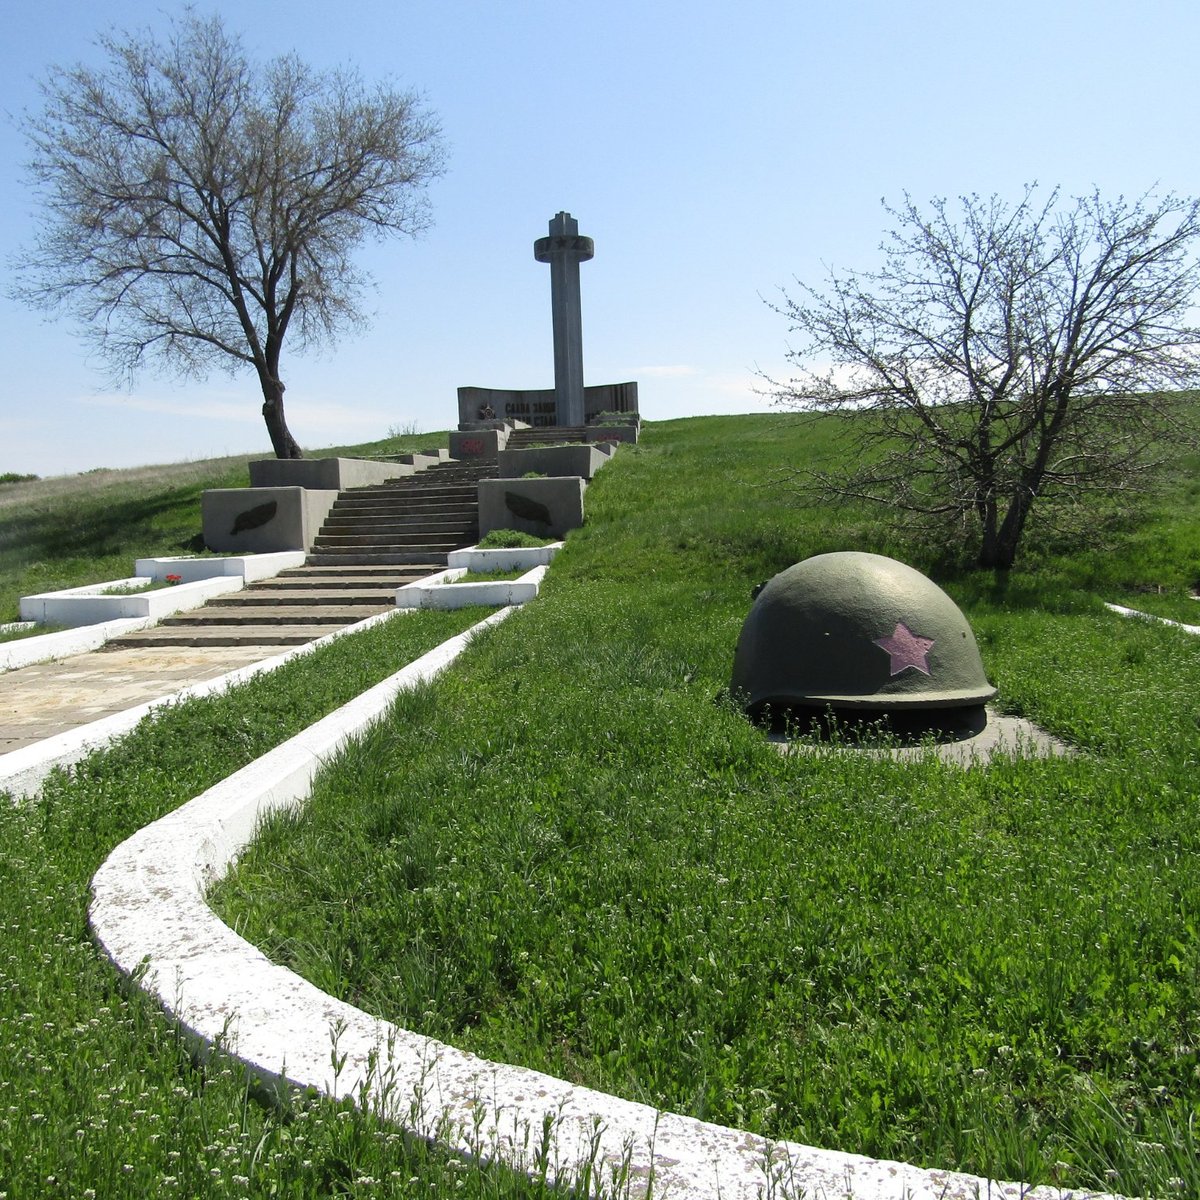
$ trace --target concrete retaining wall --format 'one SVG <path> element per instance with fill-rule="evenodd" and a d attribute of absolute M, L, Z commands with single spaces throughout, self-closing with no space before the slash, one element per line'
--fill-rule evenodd
<path fill-rule="evenodd" d="M 636 444 L 639 436 L 639 426 L 635 424 L 626 424 L 622 423 L 588 426 L 585 433 L 588 442 L 626 442 Z"/>
<path fill-rule="evenodd" d="M 467 567 L 453 567 L 434 574 L 418 582 L 401 586 L 395 592 L 395 602 L 398 608 L 455 609 L 473 606 L 495 607 L 520 606 L 536 598 L 547 567 L 537 565 L 515 580 L 498 580 L 460 583 L 455 582 L 468 573 Z"/>

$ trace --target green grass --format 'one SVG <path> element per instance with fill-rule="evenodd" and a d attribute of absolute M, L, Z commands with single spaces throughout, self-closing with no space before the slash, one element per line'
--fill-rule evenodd
<path fill-rule="evenodd" d="M 435 1038 L 675 1110 L 785 1138 L 997 1176 L 1152 1194 L 1200 1192 L 1200 1163 L 1190 1121 L 1200 1102 L 1200 1041 L 1193 1023 L 1200 999 L 1200 811 L 1195 780 L 1200 659 L 1194 638 L 1106 613 L 1100 601 L 1123 579 L 1166 585 L 1198 573 L 1195 498 L 1168 497 L 1106 529 L 1107 554 L 1037 551 L 1027 571 L 1008 580 L 966 571 L 939 572 L 969 613 L 1004 708 L 1033 717 L 1080 749 L 1071 759 L 998 763 L 986 771 L 874 761 L 841 751 L 784 757 L 716 696 L 724 685 L 752 584 L 812 553 L 835 549 L 880 549 L 935 567 L 939 551 L 900 543 L 870 512 L 796 508 L 777 481 L 792 460 L 825 447 L 825 423 L 731 418 L 652 425 L 589 488 L 589 525 L 570 536 L 536 603 L 508 621 L 441 684 L 404 699 L 388 725 L 345 754 L 319 785 L 306 813 L 273 822 L 216 897 L 224 915 L 261 946 L 329 991 Z"/>
<path fill-rule="evenodd" d="M 31 637 L 36 637 L 47 633 L 60 632 L 65 626 L 49 625 L 35 625 L 31 628 L 0 629 L 0 643 L 25 639 Z"/>

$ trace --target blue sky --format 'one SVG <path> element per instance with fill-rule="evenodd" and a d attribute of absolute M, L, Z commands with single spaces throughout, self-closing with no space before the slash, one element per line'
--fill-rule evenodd
<path fill-rule="evenodd" d="M 294 51 L 316 66 L 356 65 L 368 80 L 386 77 L 421 90 L 440 117 L 449 151 L 449 172 L 430 189 L 435 225 L 422 239 L 369 247 L 364 259 L 377 281 L 372 329 L 319 356 L 283 355 L 290 428 L 306 448 L 382 437 L 392 428 L 445 429 L 456 421 L 455 388 L 464 384 L 521 388 L 553 386 L 548 269 L 533 260 L 532 245 L 556 210 L 568 209 L 596 244 L 596 257 L 581 267 L 586 382 L 638 381 L 647 418 L 767 410 L 756 373 L 786 374 L 787 325 L 765 303 L 796 278 L 818 284 L 830 268 L 871 268 L 887 221 L 880 200 L 997 192 L 1016 200 L 1026 182 L 1115 196 L 1153 189 L 1200 194 L 1193 69 L 1200 47 L 1200 7 L 1191 0 L 1008 0 L 993 4 L 894 0 L 551 3 L 540 0 L 363 0 L 341 5 L 291 0 L 283 17 L 277 0 L 218 1 L 195 9 L 220 13 L 256 58 Z M 145 374 L 131 391 L 111 390 L 65 318 L 51 320 L 0 297 L 0 470 L 48 474 L 248 452 L 270 454 L 254 377 L 216 372 L 199 384 Z M 48 65 L 96 58 L 93 39 L 104 26 L 165 29 L 174 0 L 41 1 L 6 12 L 0 68 L 0 293 L 11 285 L 11 261 L 33 237 L 35 200 L 21 177 L 25 151 L 16 120 L 38 101 L 37 82 Z"/>

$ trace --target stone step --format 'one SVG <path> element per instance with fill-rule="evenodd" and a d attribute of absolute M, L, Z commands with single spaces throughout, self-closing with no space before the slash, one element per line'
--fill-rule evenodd
<path fill-rule="evenodd" d="M 426 470 L 417 474 L 397 476 L 395 480 L 385 480 L 352 489 L 357 492 L 373 490 L 383 487 L 404 486 L 434 486 L 484 477 L 496 468 L 490 462 L 481 464 L 466 464 L 444 465 Z"/>
<path fill-rule="evenodd" d="M 386 611 L 394 602 L 394 590 L 385 602 L 374 602 L 352 605 L 328 603 L 293 605 L 276 604 L 269 606 L 231 606 L 205 607 L 161 620 L 158 627 L 177 629 L 184 627 L 285 625 L 298 626 L 342 626 L 354 623 L 379 611 Z"/>
<path fill-rule="evenodd" d="M 389 506 L 401 503 L 408 505 L 433 505 L 441 503 L 471 503 L 477 496 L 477 482 L 455 487 L 416 489 L 392 489 L 357 493 L 342 493 L 330 510 L 337 510 Z"/>
<path fill-rule="evenodd" d="M 403 565 L 421 563 L 425 575 L 444 567 L 447 552 L 469 545 L 478 539 L 477 487 L 479 479 L 493 477 L 496 472 L 493 464 L 469 464 L 452 461 L 436 464 L 420 474 L 394 482 L 341 493 L 311 547 L 306 565 L 346 569 L 354 565 Z"/>
<path fill-rule="evenodd" d="M 478 493 L 478 484 L 473 484 L 454 489 L 439 489 L 435 492 L 393 492 L 354 496 L 343 492 L 330 508 L 331 513 L 370 511 L 374 509 L 392 510 L 398 507 L 420 509 L 450 506 L 470 505 L 476 502 Z"/>
<path fill-rule="evenodd" d="M 371 595 L 381 588 L 398 588 L 403 583 L 414 583 L 423 577 L 443 569 L 438 566 L 412 571 L 390 571 L 385 575 L 351 581 L 343 577 L 343 570 L 330 565 L 328 578 L 309 577 L 304 580 L 281 580 L 267 588 L 250 588 L 226 597 L 222 601 L 244 604 L 249 597 L 263 596 L 265 602 L 276 604 L 292 604 L 289 596 L 317 593 L 342 596 Z"/>
<path fill-rule="evenodd" d="M 401 536 L 394 532 L 382 535 L 366 534 L 319 535 L 315 540 L 312 548 L 314 552 L 323 553 L 344 549 L 348 550 L 374 548 L 379 550 L 402 547 L 413 552 L 428 552 L 455 549 L 469 544 L 477 538 L 477 531 L 464 527 L 460 529 L 453 528 L 426 530 L 414 529 Z"/>
<path fill-rule="evenodd" d="M 281 592 L 296 589 L 315 588 L 348 592 L 377 587 L 396 586 L 415 581 L 424 576 L 443 569 L 444 564 L 428 563 L 424 564 L 413 564 L 411 570 L 385 566 L 372 567 L 367 565 L 360 567 L 319 567 L 301 576 L 289 577 L 278 577 L 267 590 Z M 256 586 L 237 595 L 249 594 L 258 590 Z"/>
<path fill-rule="evenodd" d="M 423 487 L 461 486 L 486 478 L 496 470 L 495 463 L 488 463 L 477 467 L 451 468 L 434 471 L 428 471 L 415 475 L 399 476 L 393 479 L 384 480 L 358 488 L 350 489 L 357 495 L 379 490 L 417 490 Z"/>
<path fill-rule="evenodd" d="M 319 538 L 351 538 L 363 534 L 373 536 L 394 536 L 398 540 L 405 538 L 410 534 L 434 533 L 457 534 L 474 528 L 478 518 L 471 512 L 465 516 L 447 517 L 442 520 L 397 521 L 395 517 L 382 518 L 372 521 L 353 521 L 332 525 L 327 522 L 320 528 Z"/>
<path fill-rule="evenodd" d="M 376 512 L 424 512 L 442 509 L 456 510 L 473 507 L 477 502 L 477 489 L 473 488 L 457 496 L 431 497 L 427 496 L 362 498 L 336 501 L 329 511 L 330 516 L 354 515 Z"/>
<path fill-rule="evenodd" d="M 473 507 L 431 512 L 383 511 L 357 515 L 330 515 L 322 527 L 322 532 L 332 532 L 356 529 L 372 529 L 390 527 L 402 528 L 429 525 L 474 523 L 477 517 Z"/>
<path fill-rule="evenodd" d="M 395 548 L 387 550 L 356 551 L 352 550 L 325 552 L 315 551 L 309 553 L 308 562 L 315 565 L 340 566 L 344 564 L 371 565 L 405 565 L 416 562 L 426 562 L 430 547 L 425 547 L 418 550 Z M 446 565 L 445 558 L 449 551 L 471 543 L 467 542 L 446 547 L 444 551 L 439 551 L 442 561 L 437 569 L 444 569 Z"/>
<path fill-rule="evenodd" d="M 180 629 L 173 629 L 162 625 L 113 639 L 106 643 L 104 650 L 118 650 L 133 647 L 178 646 L 234 646 L 246 644 L 277 646 L 301 645 L 325 636 L 338 626 L 308 624 L 274 625 L 260 623 L 255 625 L 223 626 L 197 626 Z"/>
<path fill-rule="evenodd" d="M 402 584 L 390 585 L 373 584 L 351 592 L 314 586 L 292 589 L 278 589 L 270 592 L 239 593 L 220 598 L 220 606 L 253 609 L 285 606 L 293 608 L 308 605 L 335 606 L 377 606 L 389 602 L 394 596 L 395 589 Z M 196 615 L 210 610 L 206 607 L 190 611 Z"/>

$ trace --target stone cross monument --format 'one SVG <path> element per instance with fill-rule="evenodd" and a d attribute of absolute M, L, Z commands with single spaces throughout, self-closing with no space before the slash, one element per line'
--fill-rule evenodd
<path fill-rule="evenodd" d="M 551 265 L 556 423 L 565 426 L 582 426 L 585 422 L 583 382 L 579 263 L 591 259 L 595 253 L 593 239 L 578 234 L 578 222 L 569 213 L 560 211 L 549 223 L 549 236 L 537 239 L 534 245 L 535 260 Z"/>

